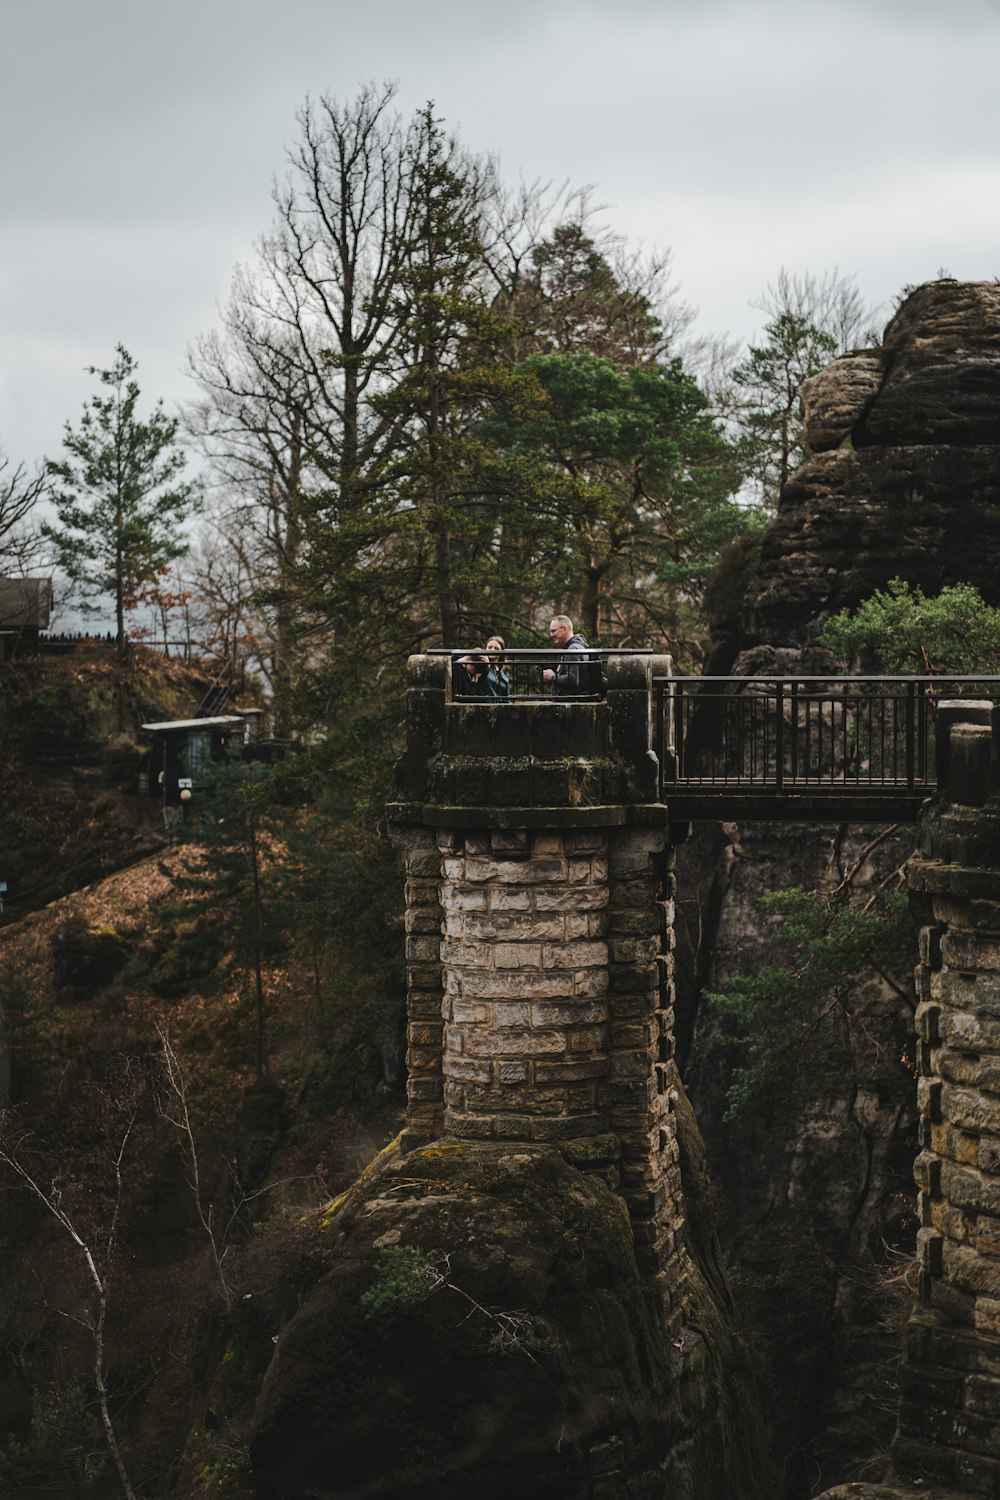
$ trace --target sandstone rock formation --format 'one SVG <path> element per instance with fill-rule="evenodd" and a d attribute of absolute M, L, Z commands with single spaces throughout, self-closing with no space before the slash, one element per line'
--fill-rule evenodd
<path fill-rule="evenodd" d="M 848 353 L 831 362 L 822 372 L 804 382 L 801 391 L 805 439 L 812 452 L 819 453 L 838 448 L 847 439 L 878 391 L 884 375 L 885 362 L 882 350 L 861 350 Z"/>
<path fill-rule="evenodd" d="M 491 1500 L 518 1494 L 564 1497 L 683 1495 L 695 1500 L 771 1498 L 744 1358 L 727 1327 L 726 1293 L 717 1262 L 708 1195 L 695 1158 L 687 1154 L 687 1187 L 693 1207 L 692 1242 L 701 1261 L 693 1301 L 704 1355 L 692 1366 L 684 1341 L 672 1337 L 654 1284 L 639 1272 L 627 1212 L 602 1175 L 573 1164 L 554 1146 L 445 1139 L 406 1154 L 391 1147 L 329 1216 L 332 1268 L 281 1333 L 256 1411 L 251 1451 L 260 1500 L 353 1495 Z"/>
<path fill-rule="evenodd" d="M 739 652 L 762 644 L 801 648 L 811 643 L 829 614 L 855 605 L 895 575 L 933 592 L 961 580 L 975 584 L 990 602 L 1000 601 L 1000 579 L 995 566 L 993 545 L 1000 531 L 1000 284 L 939 281 L 920 286 L 907 298 L 886 328 L 883 349 L 841 357 L 806 384 L 803 394 L 807 434 L 818 451 L 791 478 L 781 496 L 779 512 L 764 537 L 759 566 L 745 598 L 738 629 L 725 631 L 705 670 L 721 673 L 742 669 L 733 663 Z M 848 436 L 853 447 L 837 447 Z"/>
<path fill-rule="evenodd" d="M 883 343 L 886 371 L 875 400 L 870 403 L 852 434 L 855 447 L 988 444 L 1000 444 L 1000 410 L 997 399 L 1000 382 L 1000 282 L 965 283 L 943 280 L 920 285 L 905 301 L 885 329 Z"/>

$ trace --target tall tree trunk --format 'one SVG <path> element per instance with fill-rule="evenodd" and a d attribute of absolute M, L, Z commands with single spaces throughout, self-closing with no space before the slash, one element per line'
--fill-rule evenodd
<path fill-rule="evenodd" d="M 464 644 L 457 639 L 457 613 L 453 592 L 451 564 L 451 534 L 446 520 L 442 517 L 437 523 L 435 541 L 436 567 L 436 588 L 443 645 L 456 645 Z"/>
<path fill-rule="evenodd" d="M 291 735 L 292 699 L 296 674 L 298 603 L 294 595 L 294 581 L 297 574 L 302 542 L 302 419 L 297 416 L 293 423 L 288 467 L 282 494 L 275 493 L 272 505 L 274 531 L 281 585 L 275 613 L 275 639 L 273 659 L 274 681 L 273 723 L 275 736 L 281 740 Z"/>
<path fill-rule="evenodd" d="M 251 814 L 248 820 L 253 889 L 253 947 L 255 1002 L 255 1081 L 260 1084 L 266 1071 L 265 1024 L 265 1002 L 262 969 L 263 912 L 258 842 L 255 817 Z"/>
<path fill-rule="evenodd" d="M 603 569 L 590 561 L 586 569 L 581 607 L 583 631 L 588 640 L 592 642 L 599 638 L 600 630 L 601 586 Z"/>

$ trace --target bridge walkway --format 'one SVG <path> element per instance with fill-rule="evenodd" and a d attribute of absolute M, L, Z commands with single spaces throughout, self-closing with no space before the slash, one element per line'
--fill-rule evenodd
<path fill-rule="evenodd" d="M 939 779 L 939 730 L 962 702 L 961 718 L 989 724 L 1000 699 L 1000 676 L 808 675 L 797 671 L 775 675 L 693 677 L 668 674 L 651 676 L 653 750 L 659 765 L 659 793 L 673 821 L 738 820 L 877 822 L 915 821 L 922 803 L 936 791 Z M 606 699 L 614 658 L 648 653 L 592 649 L 577 655 L 547 651 L 512 651 L 490 658 L 478 651 L 448 652 L 453 703 L 494 709 L 494 723 L 526 706 L 553 703 L 598 703 Z M 571 679 L 554 685 L 550 671 L 561 656 L 574 667 Z"/>

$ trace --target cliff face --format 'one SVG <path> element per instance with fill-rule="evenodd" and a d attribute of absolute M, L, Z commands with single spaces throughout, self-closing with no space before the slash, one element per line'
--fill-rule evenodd
<path fill-rule="evenodd" d="M 782 958 L 776 923 L 760 905 L 766 893 L 793 887 L 831 892 L 860 860 L 854 883 L 865 894 L 895 873 L 913 846 L 912 830 L 900 829 L 866 854 L 879 829 L 746 825 L 699 829 L 678 858 L 679 923 L 684 959 L 679 968 L 679 1033 L 684 1042 L 687 1081 L 723 1197 L 726 1246 L 755 1303 L 778 1443 L 787 1452 L 788 1494 L 811 1493 L 842 1478 L 866 1478 L 862 1460 L 892 1433 L 896 1401 L 891 1376 L 898 1318 L 911 1302 L 902 1255 L 916 1226 L 910 1214 L 916 1110 L 856 1076 L 830 1080 L 805 1013 L 800 1037 L 802 1067 L 824 1078 L 827 1101 L 738 1122 L 728 1121 L 726 1091 L 739 1058 L 720 1039 L 718 1010 L 705 996 Z M 990 603 L 1000 602 L 995 553 L 1000 534 L 1000 286 L 942 281 L 921 286 L 908 297 L 887 327 L 883 347 L 836 360 L 803 391 L 806 437 L 816 452 L 786 485 L 739 610 L 727 603 L 706 672 L 824 672 L 830 662 L 814 644 L 825 619 L 899 576 L 931 593 L 960 580 L 974 583 Z M 872 1048 L 890 1057 L 905 1054 L 914 1001 L 905 978 L 861 980 L 851 1003 Z"/>

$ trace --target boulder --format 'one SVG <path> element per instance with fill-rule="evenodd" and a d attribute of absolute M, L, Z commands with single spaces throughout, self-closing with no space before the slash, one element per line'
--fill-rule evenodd
<path fill-rule="evenodd" d="M 887 372 L 877 395 L 853 430 L 855 447 L 903 445 L 1000 443 L 1000 284 L 993 282 L 962 282 L 943 280 L 923 284 L 909 296 L 886 327 L 883 344 Z"/>
<path fill-rule="evenodd" d="M 801 394 L 805 441 L 814 454 L 837 449 L 847 439 L 877 394 L 884 375 L 884 356 L 881 350 L 861 350 L 848 353 L 834 360 L 820 372 L 802 383 Z"/>

